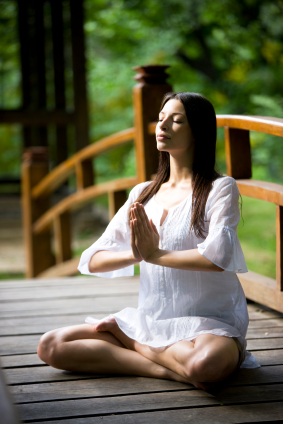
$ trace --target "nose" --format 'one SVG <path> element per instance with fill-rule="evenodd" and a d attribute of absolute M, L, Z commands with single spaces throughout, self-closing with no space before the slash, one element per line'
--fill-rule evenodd
<path fill-rule="evenodd" d="M 159 126 L 160 128 L 166 130 L 164 129 L 168 129 L 168 123 L 166 118 L 162 118 L 164 119 L 159 122 Z"/>

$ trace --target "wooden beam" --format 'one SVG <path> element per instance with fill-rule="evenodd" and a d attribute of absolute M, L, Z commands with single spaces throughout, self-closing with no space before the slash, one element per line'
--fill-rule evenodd
<path fill-rule="evenodd" d="M 64 54 L 63 19 L 62 0 L 51 0 L 50 3 L 51 8 L 52 26 L 53 59 L 54 67 L 55 104 L 57 110 L 60 109 L 65 110 L 66 106 L 65 87 L 65 67 Z M 68 155 L 67 140 L 67 129 L 66 125 L 56 125 L 56 165 L 57 165 L 67 159 Z"/>
<path fill-rule="evenodd" d="M 31 148 L 24 153 L 24 159 L 22 165 L 22 200 L 23 222 L 25 248 L 27 267 L 26 274 L 27 278 L 33 278 L 41 272 L 54 264 L 54 257 L 51 248 L 51 235 L 49 229 L 43 234 L 33 234 L 33 223 L 49 208 L 49 199 L 47 196 L 39 200 L 32 199 L 31 192 L 33 187 L 48 173 L 49 169 L 46 148 L 43 147 Z"/>
<path fill-rule="evenodd" d="M 38 110 L 34 111 L 21 109 L 15 110 L 0 109 L 0 123 L 6 123 L 10 124 L 17 123 L 27 126 L 34 126 L 54 124 L 60 125 L 73 124 L 74 122 L 74 112 L 67 112 L 63 110 Z"/>
<path fill-rule="evenodd" d="M 56 263 L 58 264 L 70 259 L 71 259 L 72 255 L 71 242 L 71 228 L 70 215 L 68 211 L 62 214 L 55 217 L 54 222 L 54 237 L 55 251 Z"/>
<path fill-rule="evenodd" d="M 241 195 L 243 195 L 261 200 L 267 201 L 277 205 L 283 206 L 283 185 L 262 181 L 248 179 L 248 180 L 240 179 L 236 181 Z"/>
<path fill-rule="evenodd" d="M 228 175 L 236 179 L 247 178 L 251 178 L 252 174 L 251 161 L 251 152 L 249 135 L 249 131 L 238 129 L 233 128 L 225 127 L 225 147 L 226 159 L 227 175 Z"/>
<path fill-rule="evenodd" d="M 76 149 L 77 151 L 83 148 L 89 144 L 89 128 L 88 111 L 86 85 L 85 64 L 85 52 L 84 29 L 83 4 L 83 0 L 70 0 L 71 24 L 72 57 L 73 67 L 73 79 L 74 93 L 75 115 L 76 139 Z"/>
<path fill-rule="evenodd" d="M 240 129 L 244 130 L 261 132 L 269 134 L 283 137 L 283 119 L 279 118 L 270 117 L 237 115 L 217 115 L 217 127 L 227 127 Z"/>
<path fill-rule="evenodd" d="M 87 160 L 77 162 L 76 165 L 76 174 L 77 186 L 77 190 L 82 190 L 86 188 L 87 187 L 94 185 L 93 164 L 91 159 L 85 159 Z"/>
<path fill-rule="evenodd" d="M 139 73 L 134 77 L 139 83 L 134 87 L 133 92 L 135 123 L 136 132 L 135 145 L 137 173 L 140 182 L 150 180 L 152 174 L 156 173 L 158 165 L 158 151 L 156 147 L 156 143 L 155 136 L 148 133 L 148 124 L 157 119 L 160 108 L 162 98 L 167 92 L 172 91 L 171 85 L 166 82 L 167 77 L 166 70 L 169 66 L 154 65 L 152 66 L 145 66 L 132 68 Z"/>
<path fill-rule="evenodd" d="M 113 192 L 112 191 L 108 193 L 108 205 L 109 217 L 109 221 L 111 221 L 114 216 L 122 206 L 123 206 L 127 199 L 127 194 L 126 190 L 121 190 Z"/>

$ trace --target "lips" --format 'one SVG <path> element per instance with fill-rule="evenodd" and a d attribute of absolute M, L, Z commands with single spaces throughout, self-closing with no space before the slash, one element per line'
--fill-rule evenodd
<path fill-rule="evenodd" d="M 160 134 L 157 134 L 157 139 L 160 140 L 158 139 L 162 140 L 165 139 L 169 139 L 171 138 L 167 135 L 162 133 L 158 133 Z"/>

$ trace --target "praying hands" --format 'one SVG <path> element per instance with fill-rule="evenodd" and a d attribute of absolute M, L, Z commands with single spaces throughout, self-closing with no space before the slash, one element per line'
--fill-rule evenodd
<path fill-rule="evenodd" d="M 133 207 L 131 209 L 131 214 L 132 218 L 131 223 L 131 245 L 134 258 L 138 261 L 144 260 L 147 261 L 154 256 L 159 253 L 159 235 L 156 227 L 151 219 L 149 220 L 144 208 L 142 204 L 135 202 Z"/>

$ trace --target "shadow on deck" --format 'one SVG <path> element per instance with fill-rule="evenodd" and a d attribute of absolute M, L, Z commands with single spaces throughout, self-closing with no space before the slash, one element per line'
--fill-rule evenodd
<path fill-rule="evenodd" d="M 247 337 L 248 347 L 262 367 L 258 369 L 250 370 L 243 369 L 212 392 L 205 392 L 188 385 L 171 381 L 137 377 L 118 377 L 69 373 L 54 369 L 41 362 L 35 353 L 40 335 L 48 330 L 63 326 L 83 323 L 86 316 L 90 315 L 100 318 L 128 306 L 137 307 L 139 277 L 124 278 L 113 280 L 97 278 L 80 277 L 48 280 L 0 281 L 0 301 L 1 305 L 0 318 L 0 348 L 1 362 L 9 388 L 23 422 L 32 423 L 84 424 L 107 423 L 186 423 L 190 422 L 203 423 L 283 423 L 283 315 L 256 304 L 248 304 L 250 323 Z"/>

